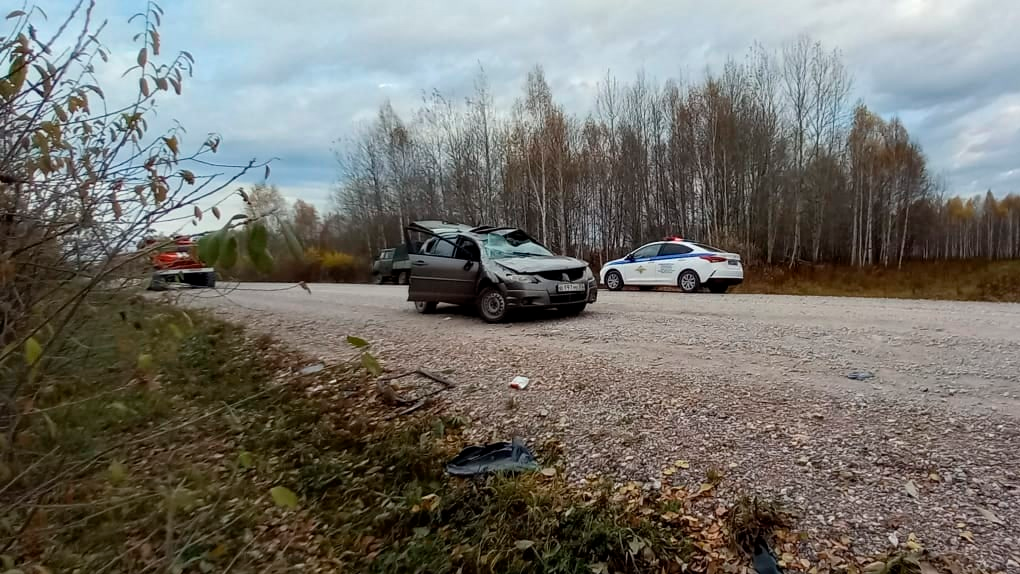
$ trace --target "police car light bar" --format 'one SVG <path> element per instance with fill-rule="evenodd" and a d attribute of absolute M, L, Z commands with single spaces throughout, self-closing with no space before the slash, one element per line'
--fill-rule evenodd
<path fill-rule="evenodd" d="M 668 236 L 663 239 L 665 241 L 683 241 L 683 238 L 678 236 Z"/>

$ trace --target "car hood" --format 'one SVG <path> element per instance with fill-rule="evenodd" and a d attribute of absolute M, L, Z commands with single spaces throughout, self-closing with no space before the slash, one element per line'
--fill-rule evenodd
<path fill-rule="evenodd" d="M 534 273 L 582 268 L 588 265 L 585 261 L 565 256 L 547 256 L 543 257 L 520 257 L 502 258 L 494 261 L 498 264 L 511 270 L 516 273 Z"/>

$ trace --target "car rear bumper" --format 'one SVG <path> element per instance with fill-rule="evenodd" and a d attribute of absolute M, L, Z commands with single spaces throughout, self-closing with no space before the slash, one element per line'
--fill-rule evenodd
<path fill-rule="evenodd" d="M 597 302 L 598 289 L 594 279 L 588 281 L 586 290 L 576 292 L 560 293 L 556 292 L 555 285 L 550 286 L 537 283 L 534 287 L 509 289 L 506 285 L 501 285 L 509 307 L 518 308 L 530 308 L 553 307 Z"/>

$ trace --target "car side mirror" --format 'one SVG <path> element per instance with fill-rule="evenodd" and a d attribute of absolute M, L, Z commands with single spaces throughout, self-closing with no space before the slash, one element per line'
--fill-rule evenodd
<path fill-rule="evenodd" d="M 625 258 L 625 260 L 629 261 L 633 261 L 635 258 L 633 254 L 628 254 Z"/>

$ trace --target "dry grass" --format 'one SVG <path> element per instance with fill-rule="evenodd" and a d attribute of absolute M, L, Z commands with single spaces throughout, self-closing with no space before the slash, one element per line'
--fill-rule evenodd
<path fill-rule="evenodd" d="M 385 422 L 389 409 L 375 398 L 374 384 L 360 367 L 339 364 L 309 376 L 298 375 L 302 358 L 281 351 L 266 339 L 252 339 L 237 327 L 136 299 L 126 302 L 100 302 L 79 331 L 80 337 L 50 364 L 13 451 L 7 453 L 0 502 L 6 509 L 0 532 L 4 564 L 25 571 L 145 572 L 284 571 L 301 564 L 306 571 L 436 572 L 591 572 L 592 565 L 616 572 L 678 571 L 691 551 L 681 536 L 610 500 L 610 491 L 581 493 L 570 488 L 557 472 L 469 481 L 449 479 L 443 465 L 464 445 L 458 430 L 467 422 L 461 418 L 428 416 Z M 563 451 L 553 442 L 536 449 L 547 465 L 556 464 Z M 279 500 L 279 487 L 293 494 Z"/>
<path fill-rule="evenodd" d="M 802 265 L 792 270 L 785 266 L 763 267 L 751 267 L 746 270 L 745 282 L 733 292 L 742 293 L 901 298 L 980 301 L 1020 302 L 1020 261 L 965 260 L 936 262 L 906 262 L 902 269 L 877 267 L 863 268 L 835 265 Z"/>

